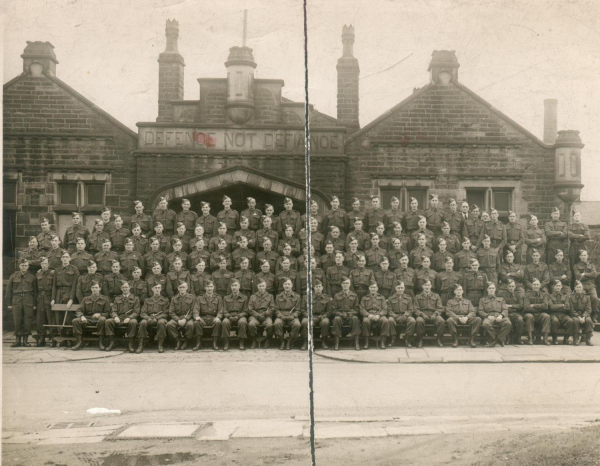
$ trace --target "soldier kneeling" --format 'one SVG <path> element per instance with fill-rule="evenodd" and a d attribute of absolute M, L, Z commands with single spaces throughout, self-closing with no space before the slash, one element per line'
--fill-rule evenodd
<path fill-rule="evenodd" d="M 76 316 L 72 321 L 73 329 L 73 333 L 76 339 L 76 345 L 71 349 L 77 351 L 83 346 L 83 342 L 82 338 L 84 329 L 91 325 L 96 325 L 98 336 L 98 343 L 101 351 L 106 349 L 104 344 L 105 328 L 106 321 L 110 314 L 110 303 L 109 298 L 100 294 L 100 283 L 93 280 L 91 288 L 92 294 L 84 298 L 78 311 L 77 309 Z"/>
<path fill-rule="evenodd" d="M 126 335 L 129 340 L 128 349 L 130 353 L 135 353 L 134 342 L 138 326 L 138 318 L 140 314 L 140 303 L 137 297 L 130 293 L 130 286 L 128 282 L 123 281 L 121 287 L 122 295 L 116 296 L 112 308 L 111 317 L 107 319 L 105 324 L 106 330 L 106 334 L 109 339 L 109 344 L 105 351 L 111 351 L 115 345 L 115 327 L 121 324 L 128 327 Z"/>

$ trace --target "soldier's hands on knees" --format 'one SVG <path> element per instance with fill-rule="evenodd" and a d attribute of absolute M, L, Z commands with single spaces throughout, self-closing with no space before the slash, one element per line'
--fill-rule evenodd
<path fill-rule="evenodd" d="M 201 319 L 202 318 L 198 317 L 193 318 L 196 320 L 194 321 L 201 321 Z"/>
<path fill-rule="evenodd" d="M 98 319 L 100 316 L 100 314 L 98 313 L 96 313 L 92 316 L 94 319 Z"/>
<path fill-rule="evenodd" d="M 221 322 L 221 320 L 217 317 L 215 317 L 214 322 L 217 323 Z"/>
<path fill-rule="evenodd" d="M 128 324 L 130 322 L 130 318 L 126 318 L 123 322 L 124 324 Z"/>
<path fill-rule="evenodd" d="M 83 323 L 86 323 L 87 321 L 87 320 L 84 316 L 80 316 L 82 317 L 80 318 Z"/>
<path fill-rule="evenodd" d="M 120 323 L 120 321 L 119 317 L 115 317 L 114 320 L 115 323 L 118 324 Z"/>
<path fill-rule="evenodd" d="M 186 322 L 186 320 L 185 319 L 181 319 L 178 321 L 178 325 L 180 326 L 184 326 Z"/>
<path fill-rule="evenodd" d="M 502 322 L 503 318 L 503 316 L 499 315 L 501 316 L 497 316 L 496 319 L 497 322 Z"/>

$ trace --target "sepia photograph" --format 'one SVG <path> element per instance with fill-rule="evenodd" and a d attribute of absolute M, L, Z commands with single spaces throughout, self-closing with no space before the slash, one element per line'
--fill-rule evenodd
<path fill-rule="evenodd" d="M 337 465 L 592 466 L 600 464 L 600 305 L 600 82 L 600 6 L 593 1 L 349 0 L 150 0 L 144 1 L 8 0 L 2 9 L 3 49 L 2 465 L 21 466 L 274 465 Z"/>

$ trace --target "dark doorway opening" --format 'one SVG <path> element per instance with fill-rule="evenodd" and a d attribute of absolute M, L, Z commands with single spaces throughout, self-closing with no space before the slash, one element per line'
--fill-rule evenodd
<path fill-rule="evenodd" d="M 265 204 L 272 204 L 277 215 L 284 210 L 284 200 L 286 196 L 252 186 L 242 183 L 238 183 L 224 187 L 202 192 L 188 197 L 191 203 L 191 210 L 201 215 L 200 203 L 203 201 L 211 204 L 211 214 L 216 215 L 219 211 L 223 209 L 222 204 L 223 197 L 226 195 L 232 199 L 232 209 L 236 210 L 240 213 L 247 208 L 247 197 L 252 197 L 256 199 L 257 206 L 264 214 Z M 302 214 L 305 214 L 305 201 L 295 198 L 291 198 L 294 204 L 294 209 Z M 181 198 L 169 201 L 169 208 L 177 212 L 181 212 Z"/>

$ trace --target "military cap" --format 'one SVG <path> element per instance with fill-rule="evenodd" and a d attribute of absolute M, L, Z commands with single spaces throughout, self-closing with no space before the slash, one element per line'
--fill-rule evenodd
<path fill-rule="evenodd" d="M 550 212 L 555 213 L 560 213 L 560 209 L 557 207 L 553 207 L 552 211 Z"/>
<path fill-rule="evenodd" d="M 257 283 L 258 285 L 262 284 L 266 284 L 265 280 L 261 278 L 259 278 L 258 280 L 257 278 Z"/>
<path fill-rule="evenodd" d="M 565 255 L 564 254 L 564 252 L 560 249 L 556 249 L 556 255 L 561 254 Z"/>
<path fill-rule="evenodd" d="M 402 253 L 404 254 L 399 258 L 401 259 L 405 258 L 409 259 L 409 257 L 406 253 Z"/>
<path fill-rule="evenodd" d="M 206 280 L 205 283 L 205 287 L 210 286 L 214 286 L 214 284 L 213 280 Z"/>
<path fill-rule="evenodd" d="M 234 284 L 238 284 L 239 286 L 240 282 L 238 279 L 234 278 L 232 280 L 231 278 L 230 285 Z"/>
<path fill-rule="evenodd" d="M 110 244 L 111 243 L 110 239 L 106 238 L 103 242 L 102 244 L 108 244 L 106 243 Z"/>
<path fill-rule="evenodd" d="M 533 221 L 534 219 L 537 220 L 537 216 L 533 214 L 531 214 L 530 217 L 530 221 Z"/>
<path fill-rule="evenodd" d="M 265 209 L 272 208 L 273 208 L 273 205 L 271 204 L 265 204 Z"/>
<path fill-rule="evenodd" d="M 480 210 L 478 206 L 475 204 L 474 203 L 471 207 L 472 212 L 473 211 L 478 210 Z"/>
<path fill-rule="evenodd" d="M 358 198 L 354 197 L 353 196 L 352 201 L 353 205 L 355 203 L 359 203 L 360 205 L 360 200 Z"/>
<path fill-rule="evenodd" d="M 492 208 L 490 212 L 490 214 L 496 212 L 494 213 L 498 213 L 498 210 L 496 208 Z"/>
<path fill-rule="evenodd" d="M 270 265 L 269 261 L 264 259 L 262 260 L 261 261 L 261 266 L 268 265 Z"/>
<path fill-rule="evenodd" d="M 579 280 L 575 280 L 574 285 L 575 287 L 579 285 L 582 285 L 583 287 L 583 283 Z"/>
<path fill-rule="evenodd" d="M 44 217 L 43 218 L 42 217 L 40 221 L 41 225 L 43 223 L 50 223 L 48 219 Z"/>
<path fill-rule="evenodd" d="M 23 257 L 21 257 L 18 262 L 20 266 L 20 264 L 27 264 L 29 263 L 27 258 Z"/>
<path fill-rule="evenodd" d="M 175 238 L 173 241 L 173 244 L 182 244 L 181 240 L 179 238 Z"/>
<path fill-rule="evenodd" d="M 141 270 L 138 266 L 134 266 L 132 270 L 132 273 L 139 272 L 141 272 Z"/>
<path fill-rule="evenodd" d="M 63 250 L 61 255 L 61 259 L 63 257 L 69 257 L 70 259 L 70 255 L 67 250 Z"/>
<path fill-rule="evenodd" d="M 286 278 L 283 283 L 284 283 L 284 284 L 288 282 L 293 283 L 292 279 L 290 278 Z"/>
<path fill-rule="evenodd" d="M 130 286 L 128 282 L 125 280 L 121 280 L 121 287 L 127 286 L 128 287 Z"/>
<path fill-rule="evenodd" d="M 516 285 L 516 283 L 514 279 L 508 279 L 507 282 L 508 285 L 512 284 L 511 283 Z"/>
<path fill-rule="evenodd" d="M 204 259 L 200 258 L 198 258 L 198 264 L 197 262 L 196 267 L 201 264 L 205 264 L 205 263 Z"/>
<path fill-rule="evenodd" d="M 460 244 L 466 244 L 464 243 L 470 242 L 470 238 L 468 237 L 464 237 L 462 243 Z"/>
<path fill-rule="evenodd" d="M 426 217 L 422 215 L 419 215 L 419 221 L 426 220 Z"/>
<path fill-rule="evenodd" d="M 456 203 L 457 203 L 456 199 L 452 198 L 449 199 L 449 204 Z"/>
<path fill-rule="evenodd" d="M 446 221 L 443 221 L 442 224 L 442 228 L 450 228 L 450 224 Z"/>
<path fill-rule="evenodd" d="M 553 285 L 555 286 L 559 284 L 563 285 L 562 284 L 562 283 L 560 279 L 554 279 L 553 281 Z"/>
<path fill-rule="evenodd" d="M 90 267 L 97 265 L 95 261 L 93 260 L 89 260 L 88 263 L 87 267 L 89 268 Z"/>
<path fill-rule="evenodd" d="M 80 214 L 77 212 L 72 212 L 72 218 L 79 217 L 80 217 Z"/>
<path fill-rule="evenodd" d="M 29 239 L 30 242 L 34 240 L 38 241 L 37 240 L 37 237 L 35 236 L 30 236 Z"/>
<path fill-rule="evenodd" d="M 447 258 L 446 256 L 445 263 L 453 262 L 453 258 L 449 256 Z"/>
<path fill-rule="evenodd" d="M 410 203 L 417 202 L 418 202 L 416 198 L 414 197 L 410 197 Z"/>
<path fill-rule="evenodd" d="M 100 286 L 100 284 L 98 280 L 92 280 L 91 282 L 91 286 Z"/>
<path fill-rule="evenodd" d="M 245 256 L 244 255 L 241 259 L 241 262 L 249 262 L 249 258 Z"/>
<path fill-rule="evenodd" d="M 357 217 L 356 219 L 355 217 L 354 223 L 361 222 L 362 224 L 363 220 L 362 219 Z"/>
<path fill-rule="evenodd" d="M 540 284 L 541 284 L 540 280 L 538 278 L 534 278 L 532 281 L 532 284 L 535 284 L 536 282 Z"/>
<path fill-rule="evenodd" d="M 186 281 L 184 280 L 179 280 L 178 287 L 183 286 L 181 285 L 185 285 L 187 287 L 188 285 Z"/>
<path fill-rule="evenodd" d="M 131 227 L 133 228 L 131 229 L 140 228 L 141 228 L 139 224 L 135 222 L 133 223 L 132 223 Z"/>
<path fill-rule="evenodd" d="M 358 243 L 358 239 L 355 237 L 351 237 L 350 242 L 350 244 L 354 242 Z"/>
<path fill-rule="evenodd" d="M 95 219 L 95 225 L 100 225 L 104 226 L 104 224 L 103 220 L 99 219 Z"/>
<path fill-rule="evenodd" d="M 580 256 L 584 253 L 587 253 L 587 250 L 583 249 L 579 249 L 578 252 L 578 256 Z"/>
<path fill-rule="evenodd" d="M 161 267 L 162 268 L 161 264 L 157 261 L 154 261 L 152 264 L 152 266 L 153 268 L 157 266 Z"/>
<path fill-rule="evenodd" d="M 231 201 L 231 198 L 229 196 L 225 195 L 223 197 L 223 202 L 227 201 L 227 200 Z"/>
<path fill-rule="evenodd" d="M 127 244 L 131 244 L 133 245 L 134 243 L 132 239 L 131 238 L 127 238 L 125 241 L 126 246 Z"/>
<path fill-rule="evenodd" d="M 162 286 L 160 282 L 156 282 L 152 287 L 153 289 L 158 287 L 162 287 Z"/>
<path fill-rule="evenodd" d="M 572 211 L 572 215 L 574 218 L 575 214 L 579 213 L 580 214 L 581 212 L 579 210 L 575 209 Z"/>
<path fill-rule="evenodd" d="M 189 199 L 183 198 L 181 202 L 182 204 L 182 205 L 187 202 L 188 203 L 190 203 Z"/>
<path fill-rule="evenodd" d="M 114 220 L 116 221 L 117 219 L 121 219 L 122 221 L 122 219 L 121 215 L 117 214 L 114 215 Z"/>
<path fill-rule="evenodd" d="M 159 239 L 155 237 L 156 238 L 152 238 L 151 240 L 151 244 L 156 243 L 160 243 L 160 240 Z"/>
<path fill-rule="evenodd" d="M 375 238 L 376 236 L 379 240 L 379 235 L 377 233 L 373 232 L 371 234 L 370 232 L 371 239 Z"/>
<path fill-rule="evenodd" d="M 111 211 L 109 207 L 105 207 L 102 209 L 102 213 L 106 213 L 106 212 L 110 213 Z"/>
<path fill-rule="evenodd" d="M 350 282 L 351 281 L 349 277 L 345 276 L 343 276 L 341 280 L 342 283 L 346 282 Z"/>
<path fill-rule="evenodd" d="M 388 258 L 384 256 L 380 261 L 380 264 L 385 263 L 389 263 L 389 259 Z"/>
<path fill-rule="evenodd" d="M 159 197 L 159 203 L 165 201 L 166 201 L 166 198 L 164 196 L 160 196 L 162 197 Z"/>
<path fill-rule="evenodd" d="M 373 279 L 371 279 L 369 285 L 369 287 L 373 286 L 377 286 L 377 282 Z"/>
<path fill-rule="evenodd" d="M 345 255 L 344 252 L 345 251 L 340 250 L 336 250 L 335 253 L 335 255 L 338 255 L 339 254 L 343 256 Z"/>
<path fill-rule="evenodd" d="M 225 222 L 219 222 L 219 228 L 224 227 L 226 227 L 227 226 Z"/>
<path fill-rule="evenodd" d="M 508 212 L 509 216 L 514 215 L 516 216 L 516 213 L 513 211 L 511 210 Z"/>
<path fill-rule="evenodd" d="M 338 197 L 334 195 L 333 197 L 332 195 L 331 202 L 336 201 L 340 202 L 339 201 L 339 198 Z"/>
<path fill-rule="evenodd" d="M 429 279 L 424 279 L 423 282 L 423 284 L 432 284 L 432 281 Z"/>
<path fill-rule="evenodd" d="M 532 248 L 532 254 L 533 254 L 537 253 L 540 254 L 539 250 L 536 248 Z"/>
<path fill-rule="evenodd" d="M 203 201 L 201 201 L 200 204 L 201 208 L 205 207 L 206 206 L 210 207 L 210 203 Z"/>
<path fill-rule="evenodd" d="M 284 202 L 284 204 L 292 203 L 292 199 L 288 197 L 285 197 Z"/>
<path fill-rule="evenodd" d="M 422 255 L 421 257 L 422 261 L 427 260 L 431 261 L 431 258 L 427 255 Z"/>
<path fill-rule="evenodd" d="M 438 194 L 430 194 L 430 199 L 432 200 L 436 199 L 434 200 L 439 200 L 439 198 Z"/>
<path fill-rule="evenodd" d="M 246 216 L 240 216 L 240 222 L 249 221 L 248 217 Z"/>
<path fill-rule="evenodd" d="M 470 264 L 472 265 L 477 264 L 479 264 L 479 261 L 475 258 L 471 258 L 470 260 Z"/>
<path fill-rule="evenodd" d="M 179 228 L 183 226 L 184 226 L 186 225 L 182 222 L 177 222 L 177 223 L 176 227 Z"/>
<path fill-rule="evenodd" d="M 252 197 L 247 197 L 247 201 L 248 203 L 252 202 L 256 202 L 256 200 Z"/>
<path fill-rule="evenodd" d="M 390 202 L 399 202 L 399 200 L 396 196 L 392 196 L 390 200 Z"/>
<path fill-rule="evenodd" d="M 154 227 L 155 228 L 159 227 L 163 227 L 163 226 L 162 222 L 158 221 L 156 221 Z"/>
<path fill-rule="evenodd" d="M 48 257 L 44 256 L 41 256 L 40 259 L 40 263 L 42 263 L 46 261 L 49 261 Z"/>
<path fill-rule="evenodd" d="M 314 205 L 318 206 L 318 205 L 317 201 L 313 200 L 311 200 L 310 203 L 311 206 L 315 206 Z"/>
<path fill-rule="evenodd" d="M 423 233 L 419 233 L 417 237 L 419 239 L 423 238 L 426 239 L 426 235 Z"/>
<path fill-rule="evenodd" d="M 143 205 L 141 201 L 137 200 L 136 200 L 132 203 L 134 203 L 134 206 Z"/>
<path fill-rule="evenodd" d="M 320 286 L 318 285 L 322 286 L 323 285 L 321 281 L 319 279 L 315 278 L 313 281 L 313 287 Z"/>
<path fill-rule="evenodd" d="M 487 240 L 491 240 L 490 236 L 486 234 L 483 235 L 483 239 L 484 241 Z"/>
<path fill-rule="evenodd" d="M 112 263 L 113 266 L 118 264 L 119 266 L 121 265 L 119 261 L 117 260 L 113 260 Z"/>

